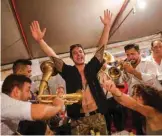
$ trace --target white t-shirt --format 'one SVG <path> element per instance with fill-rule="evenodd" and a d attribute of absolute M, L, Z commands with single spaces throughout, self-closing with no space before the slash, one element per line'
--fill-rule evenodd
<path fill-rule="evenodd" d="M 1 95 L 1 134 L 4 135 L 11 135 L 15 132 L 16 132 L 18 125 L 20 120 L 28 120 L 32 121 L 31 112 L 31 103 L 29 102 L 25 102 L 14 99 L 3 93 L 0 93 Z"/>
<path fill-rule="evenodd" d="M 152 61 L 144 59 L 141 59 L 140 63 L 139 63 L 135 69 L 142 74 L 142 80 L 139 80 L 138 78 L 131 74 L 127 73 L 127 75 L 124 74 L 123 79 L 124 77 L 124 79 L 128 84 L 128 94 L 131 95 L 132 95 L 133 89 L 132 91 L 132 87 L 136 84 L 141 84 L 141 83 L 146 85 L 150 85 L 150 86 L 154 87 L 159 90 L 162 90 L 162 86 L 161 85 L 157 79 L 157 69 L 155 65 Z"/>
<path fill-rule="evenodd" d="M 157 78 L 160 80 L 162 80 L 162 58 L 160 64 L 160 65 L 154 60 L 152 55 L 150 56 L 148 56 L 147 59 L 152 61 L 155 65 L 157 69 Z"/>

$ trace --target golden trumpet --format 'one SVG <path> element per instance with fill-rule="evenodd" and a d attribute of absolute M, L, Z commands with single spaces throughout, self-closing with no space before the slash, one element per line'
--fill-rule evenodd
<path fill-rule="evenodd" d="M 108 76 L 109 77 L 117 84 L 119 83 L 119 80 L 122 74 L 122 71 L 124 71 L 123 65 L 125 62 L 130 64 L 131 65 L 134 63 L 130 61 L 129 61 L 126 59 L 122 61 L 116 61 L 113 55 L 108 52 L 105 51 L 103 57 L 106 63 L 107 63 L 107 67 L 103 70 L 101 67 L 101 71 L 104 71 Z M 110 62 L 112 65 L 109 65 Z"/>
<path fill-rule="evenodd" d="M 119 63 L 117 67 L 115 64 L 116 62 L 114 56 L 110 53 L 106 51 L 105 50 L 103 57 L 105 61 L 107 64 L 107 66 L 106 69 L 102 70 L 104 69 L 101 70 L 106 72 L 105 73 L 114 81 L 118 80 L 120 78 L 121 74 L 121 66 Z M 108 65 L 110 63 L 111 63 L 115 66 L 109 65 Z"/>
<path fill-rule="evenodd" d="M 65 100 L 65 105 L 70 105 L 74 103 L 77 103 L 82 100 L 82 93 L 80 90 L 79 92 L 68 94 L 64 94 L 61 96 L 59 97 Z M 37 98 L 39 102 L 44 103 L 52 103 L 55 98 L 59 96 L 56 95 L 38 95 L 38 97 Z"/>

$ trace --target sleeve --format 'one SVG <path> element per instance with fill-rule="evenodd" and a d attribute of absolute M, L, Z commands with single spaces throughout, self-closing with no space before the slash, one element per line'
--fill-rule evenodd
<path fill-rule="evenodd" d="M 52 61 L 54 62 L 54 66 L 58 72 L 62 77 L 65 81 L 66 79 L 69 75 L 69 70 L 72 70 L 70 69 L 72 66 L 65 64 L 63 60 L 59 58 L 53 57 L 51 57 Z"/>
<path fill-rule="evenodd" d="M 156 78 L 156 66 L 152 63 L 150 62 L 152 61 L 146 61 L 145 63 L 145 67 L 143 71 L 141 71 L 142 81 L 145 83 L 149 83 L 153 85 L 154 81 Z"/>
<path fill-rule="evenodd" d="M 162 90 L 162 87 L 157 79 L 157 68 L 154 63 L 151 62 L 151 61 L 147 61 L 145 62 L 146 64 L 144 71 L 141 72 L 142 78 L 142 82 L 147 85 L 152 86 L 159 90 Z"/>
<path fill-rule="evenodd" d="M 59 58 L 55 57 L 51 57 L 52 62 L 53 60 L 54 66 L 58 72 L 62 72 L 63 66 L 65 64 L 63 60 Z"/>
<path fill-rule="evenodd" d="M 157 79 L 156 75 L 152 74 L 148 74 L 142 73 L 142 78 L 145 85 L 151 86 L 155 88 L 160 91 L 162 91 L 162 86 Z"/>
<path fill-rule="evenodd" d="M 103 57 L 105 46 L 100 46 L 102 47 L 98 47 L 97 52 L 96 50 L 95 56 L 101 64 L 102 62 L 103 64 Z"/>
<path fill-rule="evenodd" d="M 29 102 L 25 102 L 17 100 L 14 99 L 4 94 L 1 94 L 1 115 L 2 119 L 17 120 L 28 120 L 32 121 L 31 110 L 31 103 Z"/>
<path fill-rule="evenodd" d="M 96 75 L 97 77 L 97 75 L 103 64 L 104 63 L 100 63 L 100 62 L 96 57 L 95 55 L 89 62 L 85 68 L 86 69 L 86 73 L 89 73 L 92 77 L 90 78 L 94 78 Z"/>

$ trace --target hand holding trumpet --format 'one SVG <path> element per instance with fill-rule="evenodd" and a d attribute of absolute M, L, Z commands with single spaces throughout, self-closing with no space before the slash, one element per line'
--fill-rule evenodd
<path fill-rule="evenodd" d="M 56 97 L 55 100 L 54 98 L 52 103 L 54 106 L 58 106 L 61 107 L 62 110 L 64 105 L 64 100 L 58 97 Z"/>
<path fill-rule="evenodd" d="M 124 71 L 128 73 L 133 74 L 134 70 L 134 69 L 130 62 L 124 61 L 123 63 L 123 67 Z"/>
<path fill-rule="evenodd" d="M 71 100 L 70 102 L 65 97 L 64 87 L 63 86 L 60 86 L 56 89 L 56 94 L 60 99 L 64 100 L 64 103 L 65 105 L 68 103 L 70 105 L 74 103 L 77 103 L 77 101 L 74 100 L 74 101 Z M 71 103 L 70 102 L 71 102 Z"/>

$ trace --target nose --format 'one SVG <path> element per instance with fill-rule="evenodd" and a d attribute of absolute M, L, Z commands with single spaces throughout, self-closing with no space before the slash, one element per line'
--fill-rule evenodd
<path fill-rule="evenodd" d="M 77 53 L 77 57 L 81 56 L 80 55 L 80 53 Z"/>
<path fill-rule="evenodd" d="M 134 56 L 132 55 L 130 55 L 129 60 L 135 59 L 134 58 Z"/>

